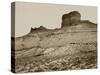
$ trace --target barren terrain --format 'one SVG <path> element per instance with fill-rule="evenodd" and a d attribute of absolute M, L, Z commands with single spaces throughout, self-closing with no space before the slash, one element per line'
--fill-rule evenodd
<path fill-rule="evenodd" d="M 68 28 L 69 30 L 66 29 L 66 28 L 62 30 L 63 29 L 57 29 L 53 31 L 52 30 L 37 32 L 31 32 L 28 34 L 22 37 L 19 37 L 15 39 L 15 50 L 16 68 L 16 72 L 33 72 L 50 71 L 62 70 L 79 69 L 83 69 L 96 68 L 97 66 L 97 50 L 96 52 L 97 45 L 96 41 L 97 43 L 96 37 L 97 39 L 96 32 L 95 28 L 90 28 L 88 30 L 90 29 L 90 31 L 89 31 L 77 30 L 79 29 L 77 28 L 81 26 L 77 26 L 72 27 Z M 70 30 L 72 31 L 69 31 Z"/>

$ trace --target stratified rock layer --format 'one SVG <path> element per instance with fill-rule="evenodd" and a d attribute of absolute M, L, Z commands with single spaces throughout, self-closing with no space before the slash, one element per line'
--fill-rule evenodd
<path fill-rule="evenodd" d="M 73 11 L 67 14 L 64 14 L 62 17 L 62 27 L 61 25 L 62 28 L 68 26 L 76 25 L 77 24 L 81 21 L 81 17 L 80 13 L 76 11 Z"/>

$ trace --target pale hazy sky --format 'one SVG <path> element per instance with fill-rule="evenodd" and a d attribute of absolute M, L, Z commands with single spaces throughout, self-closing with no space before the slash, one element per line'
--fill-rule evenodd
<path fill-rule="evenodd" d="M 50 29 L 57 28 L 59 28 L 61 25 L 61 18 L 63 14 L 68 13 L 72 11 L 78 11 L 80 12 L 82 17 L 80 18 L 84 20 L 89 20 L 95 23 L 97 23 L 97 8 L 93 6 L 92 7 L 90 6 L 80 6 L 68 5 L 50 4 L 38 3 L 34 3 L 20 2 L 16 2 L 15 11 L 15 37 L 23 36 L 24 35 L 28 33 L 29 33 L 31 27 L 38 27 L 42 25 L 43 26 Z"/>

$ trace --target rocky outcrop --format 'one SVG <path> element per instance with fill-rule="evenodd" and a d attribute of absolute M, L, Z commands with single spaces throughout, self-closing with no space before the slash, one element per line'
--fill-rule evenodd
<path fill-rule="evenodd" d="M 43 26 L 41 26 L 37 28 L 32 28 L 31 26 L 30 33 L 43 31 L 49 30 Z"/>
<path fill-rule="evenodd" d="M 62 17 L 62 25 L 61 26 L 62 28 L 68 26 L 75 25 L 79 23 L 81 19 L 81 14 L 77 11 L 73 11 L 67 14 L 64 14 Z"/>

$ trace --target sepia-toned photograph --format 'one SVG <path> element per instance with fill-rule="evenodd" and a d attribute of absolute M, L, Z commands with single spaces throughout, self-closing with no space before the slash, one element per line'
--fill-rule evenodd
<path fill-rule="evenodd" d="M 92 69 L 96 69 L 98 65 L 97 64 L 97 24 L 97 8 L 96 6 L 92 6 L 72 5 L 56 4 L 42 3 L 22 2 L 13 2 L 11 5 L 11 71 L 15 73 L 20 73 L 37 72 L 41 72 L 60 71 L 79 70 Z"/>

